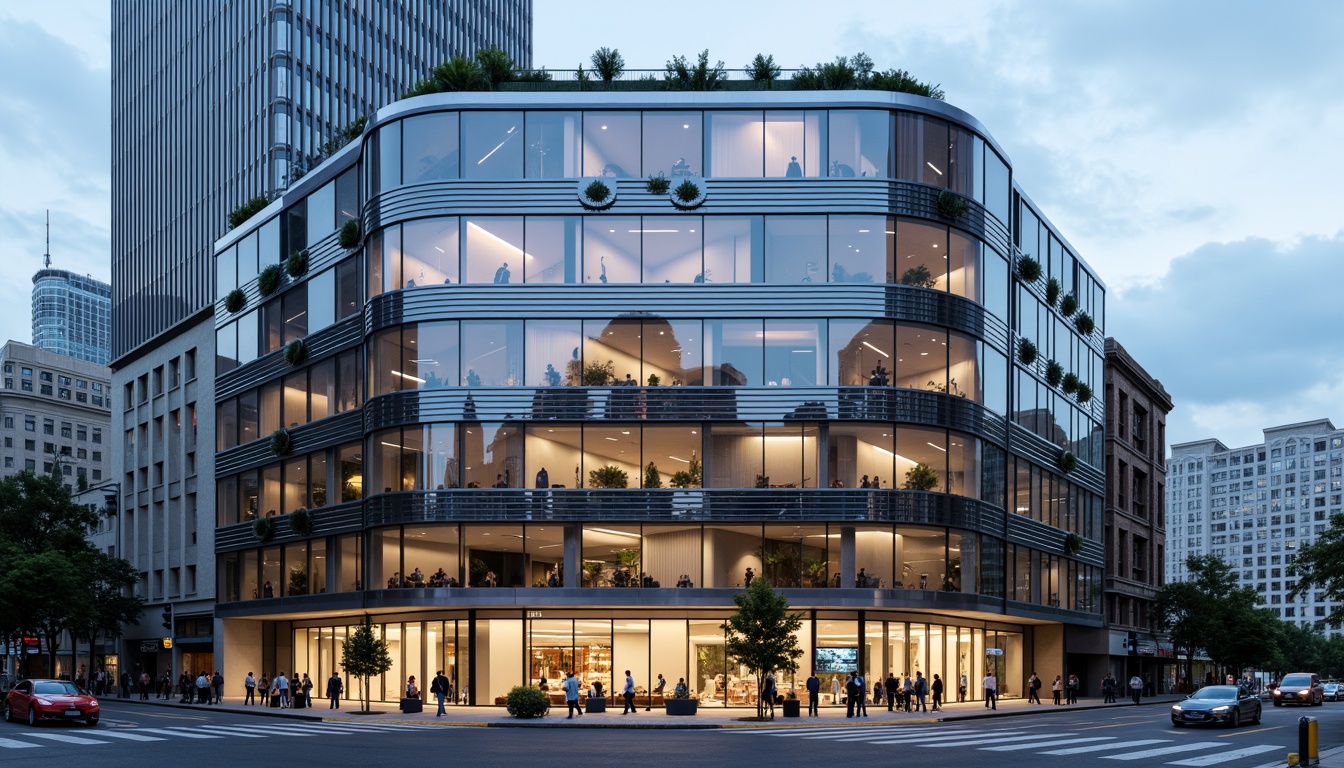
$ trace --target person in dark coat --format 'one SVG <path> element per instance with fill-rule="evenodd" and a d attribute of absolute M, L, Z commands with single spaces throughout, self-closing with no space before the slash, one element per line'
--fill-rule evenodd
<path fill-rule="evenodd" d="M 811 675 L 807 680 L 805 685 L 809 695 L 808 714 L 811 716 L 818 716 L 818 708 L 820 692 L 820 681 L 814 670 Z"/>
<path fill-rule="evenodd" d="M 932 711 L 939 711 L 942 707 L 944 691 L 944 682 L 936 672 L 933 676 L 933 680 L 931 685 L 933 706 Z"/>
<path fill-rule="evenodd" d="M 337 673 L 333 671 L 332 676 L 328 679 L 326 687 L 326 695 L 329 700 L 329 709 L 340 709 L 340 698 L 343 691 L 343 682 Z"/>
<path fill-rule="evenodd" d="M 885 690 L 887 705 L 887 711 L 891 712 L 895 706 L 899 692 L 899 681 L 895 678 L 894 671 L 890 671 L 885 681 Z"/>

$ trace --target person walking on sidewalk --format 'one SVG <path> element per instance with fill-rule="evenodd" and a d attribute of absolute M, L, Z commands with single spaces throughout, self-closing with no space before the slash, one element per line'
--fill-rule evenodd
<path fill-rule="evenodd" d="M 1061 705 L 1061 696 L 1063 685 L 1061 676 L 1057 675 L 1052 682 L 1053 705 Z"/>
<path fill-rule="evenodd" d="M 995 676 L 991 671 L 983 678 L 982 685 L 985 695 L 985 707 L 997 710 L 997 681 Z"/>
<path fill-rule="evenodd" d="M 213 691 L 213 703 L 223 705 L 222 699 L 223 689 L 225 681 L 220 670 L 216 670 L 211 680 Z"/>
<path fill-rule="evenodd" d="M 573 671 L 569 671 L 563 684 L 568 711 L 568 715 L 566 719 L 572 719 L 576 712 L 581 717 L 583 713 L 579 705 L 579 698 L 580 682 L 574 675 Z"/>
<path fill-rule="evenodd" d="M 820 681 L 814 670 L 806 681 L 805 685 L 809 696 L 808 707 L 808 716 L 819 716 L 818 709 L 820 686 Z"/>
<path fill-rule="evenodd" d="M 1144 683 L 1141 677 L 1136 673 L 1130 680 L 1129 684 L 1133 701 L 1135 705 L 1140 704 L 1140 699 Z"/>
<path fill-rule="evenodd" d="M 855 682 L 856 672 L 852 671 L 846 676 L 845 688 L 846 717 L 851 718 L 855 717 L 856 701 L 857 696 Z"/>
<path fill-rule="evenodd" d="M 326 695 L 329 700 L 329 709 L 340 709 L 340 698 L 343 691 L 343 681 L 334 670 L 332 676 L 328 679 L 326 687 Z"/>
<path fill-rule="evenodd" d="M 772 672 L 767 672 L 763 683 L 761 695 L 763 702 L 770 712 L 770 719 L 774 720 L 774 712 L 775 700 L 777 695 L 776 682 Z"/>
<path fill-rule="evenodd" d="M 1038 693 L 1041 686 L 1041 681 L 1034 671 L 1032 672 L 1029 679 L 1028 684 L 1029 697 L 1028 702 L 1029 704 L 1033 702 L 1037 704 L 1042 704 Z"/>
<path fill-rule="evenodd" d="M 302 674 L 302 686 L 301 688 L 304 699 L 304 703 L 305 707 L 310 709 L 312 708 L 311 695 L 311 691 L 314 686 L 307 672 Z"/>
<path fill-rule="evenodd" d="M 430 692 L 435 695 L 437 703 L 437 710 L 436 717 L 441 717 L 446 713 L 445 706 L 445 699 L 449 694 L 450 682 L 443 672 L 440 668 L 431 682 Z M 544 684 L 541 689 L 545 691 Z"/>
<path fill-rule="evenodd" d="M 281 701 L 280 708 L 285 709 L 289 708 L 289 682 L 284 672 L 278 672 L 273 682 L 273 686 L 278 693 Z"/>
<path fill-rule="evenodd" d="M 944 691 L 944 682 L 936 672 L 933 676 L 933 680 L 931 685 L 933 706 L 932 711 L 938 711 L 942 708 Z"/>
<path fill-rule="evenodd" d="M 866 679 L 861 673 L 856 670 L 854 679 L 857 696 L 857 702 L 855 714 L 859 717 L 868 717 L 867 706 L 867 690 Z"/>
<path fill-rule="evenodd" d="M 922 671 L 917 671 L 914 683 L 914 692 L 916 699 L 915 711 L 920 712 L 928 712 L 926 700 L 928 691 L 928 680 L 922 676 Z"/>
<path fill-rule="evenodd" d="M 1103 698 L 1103 703 L 1114 703 L 1115 699 L 1115 681 L 1112 675 L 1108 673 L 1102 682 Z"/>
<path fill-rule="evenodd" d="M 211 703 L 210 698 L 210 679 L 206 672 L 202 670 L 196 679 L 195 683 L 197 691 L 197 703 L 209 705 Z"/>
<path fill-rule="evenodd" d="M 245 700 L 244 705 L 255 705 L 255 694 L 257 685 L 257 681 L 252 672 L 249 672 L 245 678 Z"/>
<path fill-rule="evenodd" d="M 625 670 L 626 675 L 622 693 L 625 702 L 622 714 L 635 713 L 637 711 L 634 705 L 635 693 L 635 685 L 630 670 Z"/>
<path fill-rule="evenodd" d="M 902 693 L 903 706 L 905 712 L 911 712 L 914 701 L 914 693 L 913 682 L 907 673 L 904 677 Z"/>
<path fill-rule="evenodd" d="M 890 671 L 885 681 L 884 688 L 886 696 L 887 706 L 887 711 L 891 712 L 896 704 L 899 693 L 899 681 L 895 678 L 894 671 Z"/>

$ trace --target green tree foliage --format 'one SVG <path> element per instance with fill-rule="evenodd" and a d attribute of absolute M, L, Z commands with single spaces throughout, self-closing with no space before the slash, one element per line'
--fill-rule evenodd
<path fill-rule="evenodd" d="M 939 483 L 937 472 L 926 463 L 918 463 L 906 472 L 904 486 L 908 490 L 927 491 L 938 489 Z"/>
<path fill-rule="evenodd" d="M 858 89 L 884 90 L 909 93 L 940 100 L 945 98 L 944 92 L 936 85 L 920 82 L 904 70 L 892 69 L 875 73 L 873 60 L 864 53 L 860 52 L 851 57 L 840 56 L 830 63 L 819 63 L 812 67 L 802 67 L 793 74 L 793 88 L 800 90 L 835 90 Z"/>
<path fill-rule="evenodd" d="M 758 54 L 743 70 L 753 81 L 767 89 L 771 88 L 774 82 L 780 77 L 781 69 L 776 63 L 772 55 Z"/>
<path fill-rule="evenodd" d="M 99 634 L 116 635 L 124 623 L 137 621 L 144 605 L 128 592 L 136 581 L 132 565 L 98 550 L 84 538 L 99 519 L 91 507 L 74 502 L 67 487 L 55 478 L 26 471 L 0 481 L 0 564 L 0 643 L 15 643 L 18 637 L 45 635 L 50 651 L 48 673 L 54 675 L 58 638 L 67 630 L 74 639 L 91 639 Z"/>
<path fill-rule="evenodd" d="M 619 78 L 625 69 L 625 62 L 618 50 L 613 48 L 602 47 L 593 52 L 590 58 L 592 69 L 603 83 L 609 87 L 613 81 Z"/>
<path fill-rule="evenodd" d="M 728 78 L 723 63 L 720 59 L 713 67 L 709 65 L 708 49 L 704 49 L 698 56 L 695 64 L 689 64 L 685 56 L 676 56 L 666 63 L 664 80 L 666 87 L 672 90 L 685 90 L 706 91 L 719 89 Z"/>
<path fill-rule="evenodd" d="M 787 599 L 773 589 L 766 578 L 757 578 L 749 588 L 733 596 L 738 609 L 721 627 L 727 632 L 726 649 L 728 658 L 752 671 L 757 681 L 758 718 L 763 716 L 765 703 L 760 696 L 766 674 L 771 672 L 792 673 L 798 669 L 798 659 L 804 654 L 796 635 L 802 624 L 802 614 L 789 612 Z"/>
<path fill-rule="evenodd" d="M 229 229 L 235 228 L 248 220 L 254 215 L 262 210 L 269 204 L 270 200 L 268 195 L 261 195 L 252 198 L 235 209 L 229 215 Z"/>
<path fill-rule="evenodd" d="M 1289 600 L 1294 601 L 1309 592 L 1319 592 L 1334 606 L 1322 623 L 1336 625 L 1344 621 L 1344 584 L 1344 515 L 1333 514 L 1327 529 L 1315 537 L 1315 542 L 1300 547 L 1292 567 L 1297 577 L 1296 586 L 1289 592 Z"/>
<path fill-rule="evenodd" d="M 479 49 L 475 55 L 475 60 L 486 82 L 491 90 L 498 90 L 501 83 L 515 80 L 515 65 L 508 53 L 497 47 Z"/>
<path fill-rule="evenodd" d="M 1159 619 L 1165 624 L 1177 653 L 1186 656 L 1186 678 L 1191 680 L 1194 655 L 1202 648 L 1214 663 L 1224 667 L 1234 674 L 1249 666 L 1263 666 L 1272 663 L 1279 651 L 1282 636 L 1278 620 L 1268 610 L 1257 607 L 1259 597 L 1253 588 L 1238 586 L 1237 578 L 1227 563 L 1213 555 L 1191 555 L 1186 562 L 1188 581 L 1167 583 L 1158 591 L 1155 607 Z"/>
<path fill-rule="evenodd" d="M 546 693 L 536 686 L 514 686 L 506 696 L 506 710 L 515 718 L 533 718 L 545 715 L 548 705 Z"/>
<path fill-rule="evenodd" d="M 370 680 L 373 676 L 385 674 L 393 665 L 387 642 L 374 633 L 370 614 L 365 614 L 344 645 L 341 657 L 341 667 L 349 674 L 358 679 L 361 707 L 361 711 L 367 712 L 369 704 Z"/>

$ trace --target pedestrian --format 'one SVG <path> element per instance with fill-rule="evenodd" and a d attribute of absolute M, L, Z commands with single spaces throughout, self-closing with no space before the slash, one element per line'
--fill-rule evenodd
<path fill-rule="evenodd" d="M 1068 682 L 1068 702 L 1070 705 L 1078 703 L 1078 693 L 1080 686 L 1080 682 L 1076 674 L 1070 674 Z"/>
<path fill-rule="evenodd" d="M 127 671 L 122 671 L 120 677 L 118 692 L 120 698 L 127 698 L 131 683 L 130 680 L 130 675 Z"/>
<path fill-rule="evenodd" d="M 405 698 L 410 699 L 419 699 L 420 695 L 415 676 L 412 675 L 408 677 L 405 689 Z"/>
<path fill-rule="evenodd" d="M 1102 682 L 1103 698 L 1103 703 L 1113 703 L 1115 699 L 1115 681 L 1112 675 L 1108 673 Z"/>
<path fill-rule="evenodd" d="M 141 671 L 139 678 L 139 699 L 145 701 L 149 700 L 149 692 L 152 680 L 148 671 Z"/>
<path fill-rule="evenodd" d="M 563 684 L 568 711 L 568 715 L 566 719 L 572 719 L 576 712 L 581 717 L 583 713 L 579 706 L 579 698 L 580 682 L 575 676 L 573 671 L 569 671 Z"/>
<path fill-rule="evenodd" d="M 914 711 L 927 712 L 928 710 L 926 700 L 928 689 L 928 681 L 923 676 L 921 671 L 917 671 L 914 686 L 914 691 L 917 701 Z"/>
<path fill-rule="evenodd" d="M 964 673 L 959 676 L 958 697 L 958 702 L 964 702 L 965 700 L 968 688 L 968 676 Z"/>
<path fill-rule="evenodd" d="M 853 718 L 856 707 L 856 699 L 854 678 L 856 674 L 853 670 L 846 675 L 845 688 L 846 718 Z"/>
<path fill-rule="evenodd" d="M 437 710 L 436 717 L 441 717 L 446 713 L 445 706 L 445 699 L 450 695 L 449 691 L 451 684 L 441 668 L 431 682 L 430 692 L 435 695 L 437 704 Z M 541 685 L 541 689 L 545 692 L 546 688 L 544 678 Z"/>
<path fill-rule="evenodd" d="M 891 712 L 896 704 L 899 693 L 899 683 L 894 674 L 894 671 L 889 671 L 888 675 L 885 681 L 884 686 L 887 704 L 887 711 Z"/>
<path fill-rule="evenodd" d="M 663 675 L 660 672 L 657 676 L 657 681 L 653 690 L 653 693 L 661 697 L 664 693 L 666 681 Z M 646 711 L 651 711 L 651 703 L 652 697 L 650 697 L 650 701 L 646 706 Z"/>
<path fill-rule="evenodd" d="M 343 681 L 334 670 L 327 682 L 326 693 L 329 700 L 329 709 L 340 709 L 340 698 L 343 691 Z"/>
<path fill-rule="evenodd" d="M 744 588 L 750 588 L 752 582 L 755 577 L 755 575 L 752 567 L 747 567 L 744 576 Z"/>
<path fill-rule="evenodd" d="M 911 712 L 914 701 L 914 689 L 912 679 L 905 673 L 902 690 L 902 697 L 904 704 L 904 712 Z"/>
<path fill-rule="evenodd" d="M 808 716 L 819 716 L 818 707 L 818 703 L 820 692 L 820 681 L 814 670 L 806 681 L 805 685 L 808 693 Z"/>
<path fill-rule="evenodd" d="M 769 710 L 770 714 L 770 719 L 774 720 L 774 706 L 777 693 L 776 686 L 776 680 L 772 672 L 768 671 L 764 680 L 761 693 L 762 701 Z"/>
<path fill-rule="evenodd" d="M 280 700 L 280 708 L 285 709 L 289 708 L 289 682 L 283 671 L 277 673 L 273 681 L 273 685 L 279 696 Z"/>
<path fill-rule="evenodd" d="M 195 689 L 194 681 L 185 670 L 179 675 L 177 683 L 177 689 L 181 696 L 180 703 L 191 704 L 193 697 L 193 692 Z"/>
<path fill-rule="evenodd" d="M 944 684 L 938 673 L 933 674 L 933 681 L 931 685 L 933 706 L 932 711 L 938 711 L 942 708 L 944 689 Z"/>
<path fill-rule="evenodd" d="M 880 706 L 884 700 L 884 685 L 883 681 L 880 677 L 874 682 L 873 691 L 873 703 L 878 706 Z"/>
<path fill-rule="evenodd" d="M 985 707 L 997 710 L 997 682 L 996 677 L 992 672 L 988 672 L 983 679 L 982 684 L 985 694 Z"/>
<path fill-rule="evenodd" d="M 1132 698 L 1135 705 L 1140 704 L 1140 699 L 1144 683 L 1141 677 L 1136 673 L 1131 679 L 1129 683 Z"/>
<path fill-rule="evenodd" d="M 255 705 L 255 693 L 257 685 L 257 681 L 252 672 L 249 672 L 245 678 L 245 700 L 244 705 Z"/>
<path fill-rule="evenodd" d="M 1027 685 L 1029 695 L 1028 702 L 1029 704 L 1034 702 L 1040 704 L 1038 691 L 1041 685 L 1040 679 L 1033 670 L 1029 678 Z"/>
<path fill-rule="evenodd" d="M 630 670 L 625 670 L 625 681 L 622 691 L 622 695 L 624 699 L 624 706 L 622 714 L 634 713 L 637 711 L 634 705 L 635 693 L 635 685 Z"/>
<path fill-rule="evenodd" d="M 211 680 L 214 698 L 214 703 L 223 705 L 222 696 L 224 683 L 224 679 L 220 670 L 216 670 Z"/>
<path fill-rule="evenodd" d="M 202 670 L 195 680 L 197 703 L 208 705 L 211 703 L 210 698 L 210 679 L 206 672 Z"/>
<path fill-rule="evenodd" d="M 312 708 L 311 695 L 311 691 L 314 686 L 307 672 L 302 675 L 302 690 L 304 698 L 304 703 L 305 707 L 310 709 Z"/>
<path fill-rule="evenodd" d="M 834 675 L 832 678 L 831 684 L 832 704 L 838 706 L 841 702 L 841 684 L 839 675 Z"/>
<path fill-rule="evenodd" d="M 1053 705 L 1061 705 L 1061 695 L 1063 686 L 1061 676 L 1057 675 L 1052 682 Z"/>
<path fill-rule="evenodd" d="M 856 710 L 856 716 L 867 717 L 867 691 L 866 680 L 862 674 L 855 670 L 855 683 L 857 696 L 858 700 Z"/>

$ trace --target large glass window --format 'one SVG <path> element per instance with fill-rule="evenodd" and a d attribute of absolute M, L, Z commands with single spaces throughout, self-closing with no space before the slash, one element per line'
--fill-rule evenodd
<path fill-rule="evenodd" d="M 217 406 L 217 420 L 216 424 L 217 442 L 217 450 L 222 451 L 233 447 L 238 444 L 238 405 L 236 397 L 220 402 Z"/>
<path fill-rule="evenodd" d="M 762 441 L 764 468 L 761 476 L 755 479 L 754 487 L 800 488 L 805 487 L 816 487 L 818 478 L 817 447 L 818 428 L 816 424 L 798 422 L 785 424 L 765 424 Z"/>
<path fill-rule="evenodd" d="M 896 327 L 896 344 L 897 356 L 894 386 L 905 388 L 930 390 L 947 392 L 947 331 L 934 327 L 909 324 L 901 324 Z"/>
<path fill-rule="evenodd" d="M 283 343 L 287 344 L 306 336 L 308 332 L 308 290 L 311 283 L 305 283 L 285 292 L 281 299 L 283 322 Z"/>
<path fill-rule="evenodd" d="M 584 175 L 623 178 L 638 178 L 642 175 L 640 158 L 641 152 L 641 117 L 639 112 L 585 112 L 584 117 Z"/>
<path fill-rule="evenodd" d="M 979 240 L 952 229 L 950 233 L 948 255 L 948 278 L 949 290 L 953 293 L 967 298 L 979 303 L 983 302 L 979 279 L 982 245 Z"/>
<path fill-rule="evenodd" d="M 402 225 L 402 262 L 401 273 L 405 278 L 404 287 L 410 288 L 420 286 L 458 283 L 458 219 L 453 217 L 412 221 Z"/>
<path fill-rule="evenodd" d="M 544 479 L 544 484 L 549 487 L 580 487 L 577 481 L 582 477 L 583 449 L 583 435 L 581 426 L 557 423 L 531 427 L 527 430 L 526 441 L 524 479 L 528 485 L 535 486 Z"/>
<path fill-rule="evenodd" d="M 309 332 L 314 332 L 330 326 L 335 321 L 336 305 L 336 270 L 328 269 L 308 280 L 307 288 L 308 312 L 307 324 Z"/>
<path fill-rule="evenodd" d="M 814 320 L 796 321 L 766 320 L 764 336 L 764 360 L 765 366 L 763 380 L 767 386 L 816 386 L 825 381 L 824 365 L 825 359 L 824 339 L 826 332 L 823 321 Z"/>
<path fill-rule="evenodd" d="M 898 532 L 897 556 L 903 579 L 906 588 L 939 590 L 948 578 L 946 555 L 946 533 L 944 529 L 927 529 L 912 527 L 901 527 Z"/>
<path fill-rule="evenodd" d="M 525 575 L 523 545 L 523 529 L 521 525 L 465 525 L 462 533 L 464 558 L 466 560 L 470 587 L 523 587 Z"/>
<path fill-rule="evenodd" d="M 461 115 L 462 151 L 462 179 L 523 179 L 524 142 L 523 112 L 466 112 Z"/>
<path fill-rule="evenodd" d="M 623 283 L 639 283 L 641 272 L 641 221 L 639 217 L 605 217 L 584 219 L 584 282 L 592 284 Z"/>
<path fill-rule="evenodd" d="M 335 293 L 336 297 L 335 320 L 341 320 L 359 313 L 362 306 L 359 299 L 359 289 L 361 278 L 358 258 L 347 258 L 335 267 L 336 279 Z"/>
<path fill-rule="evenodd" d="M 529 386 L 575 386 L 581 384 L 582 364 L 579 354 L 582 343 L 582 322 L 578 320 L 529 320 L 526 324 L 526 376 L 523 384 Z"/>
<path fill-rule="evenodd" d="M 526 114 L 526 177 L 531 178 L 577 178 L 579 174 L 581 135 L 578 112 L 543 112 L 533 111 Z"/>
<path fill-rule="evenodd" d="M 880 216 L 831 216 L 829 220 L 829 237 L 830 281 L 838 283 L 880 283 L 891 282 L 896 235 L 894 219 Z"/>
<path fill-rule="evenodd" d="M 948 265 L 948 235 L 946 227 L 931 225 L 911 219 L 899 219 L 897 225 L 896 251 L 894 272 L 901 284 L 947 291 Z"/>
<path fill-rule="evenodd" d="M 706 526 L 703 533 L 704 541 L 704 566 L 705 574 L 703 587 L 743 587 L 747 569 L 751 569 L 754 576 L 759 576 L 762 572 L 761 556 L 763 541 L 761 524 L 748 525 L 716 525 Z"/>
<path fill-rule="evenodd" d="M 461 425 L 462 437 L 462 460 L 468 487 L 522 487 L 524 480 L 521 476 L 523 449 L 522 431 L 519 427 L 495 423 L 468 422 Z"/>
<path fill-rule="evenodd" d="M 897 432 L 896 457 L 896 481 L 888 484 L 884 479 L 882 487 L 897 487 L 909 490 L 947 491 L 947 435 L 942 431 L 903 426 Z"/>
<path fill-rule="evenodd" d="M 458 115 L 452 112 L 434 112 L 406 118 L 401 122 L 404 145 L 402 176 L 402 183 L 410 184 L 459 178 Z"/>
<path fill-rule="evenodd" d="M 658 424 L 649 423 L 643 430 L 643 487 L 650 487 L 649 480 L 656 479 L 661 485 L 652 487 L 698 487 L 702 481 L 700 460 L 702 441 L 700 425 Z M 651 468 L 656 477 L 650 475 Z"/>
<path fill-rule="evenodd" d="M 650 319 L 643 322 L 643 367 L 644 381 L 648 384 L 650 375 L 657 375 L 659 385 L 699 385 L 704 383 L 702 322 L 698 320 L 672 320 Z"/>
<path fill-rule="evenodd" d="M 979 343 L 970 337 L 951 331 L 948 336 L 949 365 L 946 392 L 950 394 L 968 398 L 978 402 L 984 402 L 984 391 L 983 372 L 979 363 Z"/>
<path fill-rule="evenodd" d="M 525 223 L 526 252 L 523 256 L 524 282 L 531 283 L 563 284 L 579 282 L 581 243 L 578 217 L 527 217 Z"/>
<path fill-rule="evenodd" d="M 674 217 L 644 217 L 642 231 L 643 253 L 643 284 L 703 282 L 702 244 L 703 232 L 702 218 L 698 216 Z"/>
<path fill-rule="evenodd" d="M 309 404 L 311 420 L 316 421 L 327 417 L 333 414 L 336 401 L 336 385 L 335 358 L 330 358 L 309 367 Z"/>
<path fill-rule="evenodd" d="M 491 321 L 463 321 L 462 326 L 462 385 L 470 387 L 481 386 L 519 386 L 523 379 L 522 321 L 495 320 Z"/>
<path fill-rule="evenodd" d="M 704 220 L 705 235 L 704 242 L 704 272 L 695 282 L 726 283 L 730 284 L 760 282 L 764 281 L 764 249 L 763 218 L 759 216 L 738 217 L 728 216 L 714 216 Z"/>
<path fill-rule="evenodd" d="M 765 282 L 788 284 L 826 282 L 827 221 L 825 216 L 770 216 L 765 221 L 765 253 L 766 259 Z"/>
<path fill-rule="evenodd" d="M 762 339 L 763 335 L 762 321 L 749 320 L 706 320 L 705 324 L 706 346 L 706 363 L 710 380 L 705 383 L 710 386 L 761 386 L 764 380 Z"/>
<path fill-rule="evenodd" d="M 524 229 L 522 217 L 481 217 L 464 220 L 466 257 L 465 282 L 475 284 L 505 284 L 523 282 L 524 256 Z"/>
<path fill-rule="evenodd" d="M 291 428 L 299 426 L 308 422 L 308 410 L 307 403 L 308 395 L 307 374 L 306 370 L 300 370 L 283 378 L 284 422 Z"/>
<path fill-rule="evenodd" d="M 714 423 L 710 431 L 711 476 L 707 487 L 724 488 L 754 488 L 760 480 L 764 478 L 763 463 L 762 426 L 758 424 L 742 424 Z"/>
<path fill-rule="evenodd" d="M 866 482 L 871 486 L 872 478 L 893 478 L 895 431 L 891 425 L 869 425 L 838 422 L 829 427 L 828 468 L 832 487 L 859 488 Z"/>
<path fill-rule="evenodd" d="M 922 156 L 921 179 L 924 183 L 940 187 L 949 187 L 948 165 L 949 157 L 948 147 L 949 143 L 948 125 L 945 121 L 925 116 L 922 121 Z"/>
<path fill-rule="evenodd" d="M 705 126 L 707 162 L 710 177 L 731 177 L 758 178 L 763 177 L 764 147 L 763 113 L 756 111 L 736 112 L 705 112 Z"/>
<path fill-rule="evenodd" d="M 826 144 L 824 136 L 826 125 L 825 113 L 814 111 L 766 111 L 764 126 L 764 150 L 765 156 L 764 173 L 765 177 L 819 177 L 826 166 L 824 151 Z"/>
<path fill-rule="evenodd" d="M 643 117 L 643 175 L 648 176 L 664 175 L 669 178 L 685 175 L 703 175 L 703 148 L 702 115 L 697 111 L 687 112 L 644 112 Z"/>
<path fill-rule="evenodd" d="M 890 113 L 876 110 L 832 110 L 829 115 L 829 176 L 842 178 L 863 177 L 889 178 L 894 175 L 891 170 L 892 120 Z"/>
<path fill-rule="evenodd" d="M 610 384 L 631 385 L 643 382 L 641 367 L 642 358 L 641 345 L 641 321 L 633 318 L 619 319 L 608 320 L 584 320 L 584 379 L 582 383 L 587 386 L 599 386 L 605 383 Z"/>
<path fill-rule="evenodd" d="M 643 525 L 643 556 L 642 569 L 662 587 L 685 586 L 696 586 L 701 584 L 702 543 L 700 525 Z"/>
<path fill-rule="evenodd" d="M 861 587 L 880 586 L 890 588 L 899 588 L 910 586 L 901 573 L 897 572 L 895 564 L 895 538 L 892 526 L 888 525 L 860 525 L 854 527 L 855 551 L 855 569 L 854 586 Z M 841 537 L 845 535 L 843 526 L 841 528 Z M 840 584 L 846 588 L 850 584 Z"/>
<path fill-rule="evenodd" d="M 401 144 L 401 133 L 402 121 L 396 121 L 379 129 L 377 138 L 378 168 L 376 181 L 378 189 L 382 191 L 393 189 L 401 184 L 402 157 Z"/>
<path fill-rule="evenodd" d="M 335 229 L 335 181 L 333 180 L 319 188 L 307 197 L 307 223 L 306 243 L 315 244 L 331 234 Z"/>
<path fill-rule="evenodd" d="M 978 145 L 973 134 L 966 130 L 949 126 L 948 188 L 968 198 L 973 196 L 975 191 L 976 163 L 975 151 Z"/>
<path fill-rule="evenodd" d="M 413 388 L 416 384 L 424 388 L 435 388 L 455 385 L 459 380 L 458 356 L 459 352 L 459 329 L 457 321 L 434 321 L 404 326 L 403 347 L 408 359 L 404 362 L 406 377 L 402 377 L 404 382 L 403 388 Z"/>
<path fill-rule="evenodd" d="M 895 363 L 893 356 L 895 351 L 894 326 L 890 321 L 832 320 L 829 324 L 831 358 L 829 383 L 836 386 L 891 385 Z"/>

